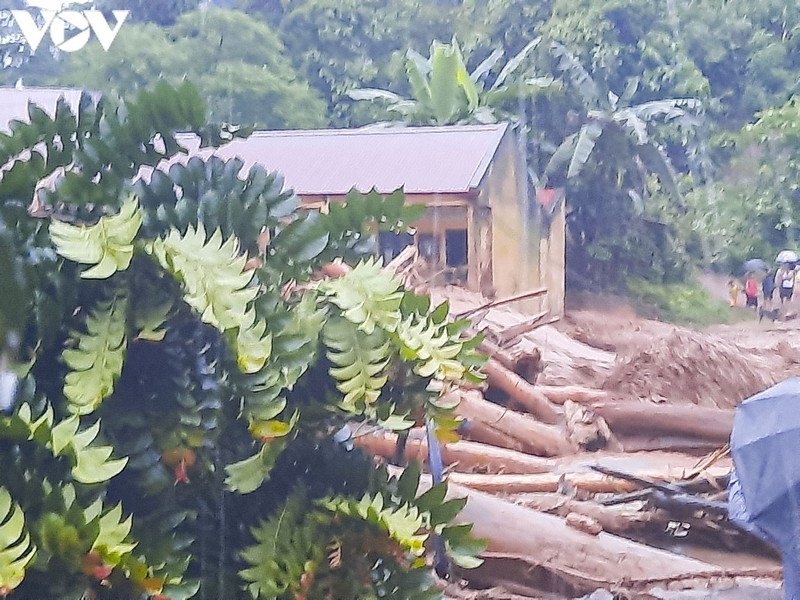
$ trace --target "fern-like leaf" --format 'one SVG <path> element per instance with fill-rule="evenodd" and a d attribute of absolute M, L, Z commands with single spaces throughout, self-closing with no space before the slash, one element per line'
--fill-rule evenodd
<path fill-rule="evenodd" d="M 77 432 L 79 421 L 76 415 L 54 426 L 52 434 L 54 440 L 59 439 L 68 440 L 63 446 L 60 452 L 54 454 L 70 453 L 74 458 L 74 465 L 72 469 L 72 474 L 76 481 L 87 484 L 101 483 L 110 479 L 120 473 L 127 463 L 127 458 L 111 459 L 113 448 L 109 446 L 90 446 L 100 432 L 100 420 L 97 421 L 85 431 Z M 55 440 L 53 444 L 55 450 Z"/>
<path fill-rule="evenodd" d="M 367 334 L 371 334 L 377 326 L 389 332 L 394 332 L 401 320 L 400 306 L 403 298 L 403 293 L 400 289 L 400 283 L 382 270 L 380 261 L 370 259 L 356 266 L 352 271 L 337 279 L 326 281 L 321 290 L 330 297 L 330 301 L 342 310 L 344 316 Z"/>
<path fill-rule="evenodd" d="M 141 227 L 143 214 L 135 197 L 131 197 L 121 205 L 120 212 L 112 216 L 101 217 L 95 225 L 87 226 L 76 226 L 57 221 L 50 222 L 50 234 L 58 253 L 62 256 L 77 263 L 95 265 L 81 273 L 81 277 L 89 279 L 106 279 L 116 272 L 127 269 L 132 259 L 134 250 L 133 241 Z"/>
<path fill-rule="evenodd" d="M 277 439 L 263 445 L 259 452 L 248 458 L 224 467 L 227 475 L 225 482 L 229 490 L 244 494 L 255 492 L 269 477 L 270 472 L 280 454 L 286 446 L 286 441 Z"/>
<path fill-rule="evenodd" d="M 132 524 L 132 517 L 122 519 L 122 505 L 116 505 L 103 514 L 91 519 L 87 518 L 87 524 L 96 521 L 98 532 L 91 549 L 98 551 L 104 563 L 114 566 L 120 563 L 123 557 L 134 550 L 137 544 L 129 540 Z"/>
<path fill-rule="evenodd" d="M 54 456 L 70 456 L 73 461 L 72 474 L 76 481 L 87 484 L 100 483 L 108 480 L 120 473 L 127 463 L 127 458 L 111 459 L 114 449 L 110 446 L 97 446 L 91 445 L 100 432 L 100 421 L 98 420 L 89 428 L 79 432 L 80 420 L 78 416 L 74 415 L 55 424 L 53 411 L 49 404 L 39 417 L 34 420 L 29 404 L 22 404 L 15 416 L 28 431 L 29 438 L 49 448 Z"/>
<path fill-rule="evenodd" d="M 74 413 L 81 415 L 89 414 L 97 409 L 105 398 L 113 392 L 115 382 L 122 370 L 126 346 L 127 299 L 123 297 L 116 297 L 111 300 L 100 302 L 92 311 L 86 320 L 86 334 L 79 334 L 77 348 L 65 350 L 62 355 L 65 363 L 71 370 L 66 376 L 64 386 L 64 394 L 69 402 L 69 409 Z"/>
<path fill-rule="evenodd" d="M 311 567 L 324 561 L 324 543 L 321 539 L 316 521 L 306 510 L 306 502 L 303 494 L 295 493 L 288 498 L 284 506 L 275 513 L 271 518 L 252 530 L 256 544 L 245 549 L 241 556 L 250 566 L 240 572 L 240 576 L 247 582 L 247 590 L 253 598 L 262 598 L 266 600 L 281 599 L 286 592 L 301 592 L 303 574 Z"/>
<path fill-rule="evenodd" d="M 36 548 L 32 543 L 30 536 L 25 528 L 25 518 L 22 509 L 15 503 L 5 488 L 0 488 L 0 596 L 5 596 L 21 584 L 25 576 L 25 571 L 35 556 Z"/>
<path fill-rule="evenodd" d="M 411 315 L 400 324 L 397 330 L 397 335 L 402 344 L 402 353 L 405 359 L 416 361 L 415 372 L 422 377 L 433 377 L 440 380 L 458 380 L 465 374 L 465 367 L 457 358 L 462 349 L 462 343 L 452 340 L 445 326 L 438 325 L 430 318 L 418 315 Z"/>
<path fill-rule="evenodd" d="M 167 235 L 148 244 L 145 249 L 169 272 L 183 285 L 184 300 L 199 313 L 203 321 L 223 332 L 234 331 L 233 341 L 239 367 L 245 373 L 253 373 L 262 368 L 271 355 L 271 337 L 266 331 L 266 324 L 258 318 L 252 304 L 258 293 L 258 288 L 252 285 L 253 272 L 245 267 L 247 257 L 240 252 L 237 240 L 233 236 L 224 241 L 222 235 L 218 229 L 208 239 L 204 228 L 201 223 L 196 229 L 189 227 L 184 235 L 173 228 Z"/>
<path fill-rule="evenodd" d="M 348 321 L 343 319 L 332 318 L 323 328 L 323 337 L 328 349 L 327 355 L 333 366 L 330 370 L 331 376 L 337 380 L 337 389 L 345 395 L 340 404 L 342 408 L 350 412 L 361 412 L 376 401 L 380 395 L 381 389 L 387 382 L 385 371 L 390 359 L 391 345 L 384 332 L 380 330 L 374 330 L 368 334 L 358 328 Z"/>
<path fill-rule="evenodd" d="M 425 550 L 424 544 L 428 536 L 426 533 L 420 533 L 424 524 L 423 517 L 415 506 L 411 504 L 404 504 L 399 506 L 385 505 L 384 499 L 380 492 L 372 496 L 366 494 L 359 500 L 348 498 L 336 498 L 322 501 L 322 505 L 334 513 L 355 517 L 382 528 L 404 549 L 417 556 L 422 555 Z"/>

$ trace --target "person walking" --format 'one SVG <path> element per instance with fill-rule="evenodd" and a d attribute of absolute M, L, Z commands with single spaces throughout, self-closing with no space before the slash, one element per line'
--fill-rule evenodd
<path fill-rule="evenodd" d="M 738 303 L 738 297 L 740 289 L 738 281 L 734 278 L 730 278 L 728 282 L 728 289 L 730 301 L 730 307 L 736 307 Z"/>
<path fill-rule="evenodd" d="M 781 266 L 776 275 L 776 285 L 779 290 L 779 297 L 781 301 L 781 304 L 792 300 L 795 282 L 795 276 L 794 269 L 789 267 L 787 264 Z"/>
<path fill-rule="evenodd" d="M 745 306 L 748 307 L 753 307 L 756 311 L 758 308 L 758 300 L 759 286 L 754 274 L 752 273 L 748 273 L 745 284 L 744 289 L 746 301 Z"/>
<path fill-rule="evenodd" d="M 767 309 L 771 304 L 774 296 L 775 284 L 775 274 L 769 271 L 764 278 L 762 282 L 762 290 L 764 305 Z"/>

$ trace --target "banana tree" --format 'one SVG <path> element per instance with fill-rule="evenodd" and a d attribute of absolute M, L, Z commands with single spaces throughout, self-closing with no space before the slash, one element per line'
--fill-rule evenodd
<path fill-rule="evenodd" d="M 593 78 L 573 55 L 561 44 L 553 42 L 549 48 L 557 61 L 556 68 L 567 76 L 573 91 L 583 106 L 583 119 L 578 131 L 567 136 L 556 149 L 543 171 L 545 183 L 559 176 L 568 184 L 578 179 L 591 158 L 616 162 L 620 182 L 627 187 L 627 194 L 639 202 L 645 193 L 648 174 L 654 174 L 665 190 L 678 204 L 682 204 L 675 171 L 663 146 L 659 144 L 654 134 L 655 126 L 672 123 L 684 132 L 690 132 L 700 124 L 701 102 L 692 98 L 668 98 L 633 104 L 632 100 L 639 88 L 639 78 L 631 78 L 620 96 L 609 90 L 604 90 L 602 84 Z"/>
<path fill-rule="evenodd" d="M 529 43 L 518 53 L 500 67 L 504 52 L 498 49 L 493 52 L 472 71 L 468 70 L 467 63 L 456 38 L 449 44 L 433 41 L 428 58 L 411 49 L 406 53 L 405 68 L 412 94 L 412 98 L 405 98 L 388 90 L 368 88 L 350 90 L 349 97 L 359 101 L 380 102 L 406 125 L 445 125 L 475 123 L 493 123 L 497 121 L 501 110 L 512 101 L 556 87 L 553 79 L 546 77 L 533 77 L 520 74 L 529 54 L 541 41 L 537 38 Z M 498 70 L 496 77 L 489 84 L 490 74 Z"/>

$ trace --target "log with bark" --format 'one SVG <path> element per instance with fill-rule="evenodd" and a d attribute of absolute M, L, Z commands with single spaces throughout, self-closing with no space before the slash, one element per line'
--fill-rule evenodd
<path fill-rule="evenodd" d="M 619 441 L 624 451 L 632 453 L 639 452 L 667 451 L 674 452 L 681 452 L 698 456 L 703 453 L 711 451 L 719 447 L 719 443 L 716 441 L 683 435 L 669 435 L 647 434 L 632 435 L 618 430 L 615 434 L 615 438 Z"/>
<path fill-rule="evenodd" d="M 645 431 L 649 433 L 674 434 L 698 438 L 724 444 L 730 439 L 733 422 L 734 410 L 679 404 L 659 404 L 643 402 L 623 402 L 611 403 L 594 403 L 591 408 L 594 413 L 604 418 L 614 433 L 627 432 L 639 433 Z"/>
<path fill-rule="evenodd" d="M 536 389 L 546 396 L 551 403 L 563 405 L 566 401 L 570 400 L 577 403 L 588 404 L 606 402 L 611 399 L 611 395 L 608 391 L 576 385 L 553 386 L 551 385 L 537 385 Z"/>
<path fill-rule="evenodd" d="M 554 469 L 557 464 L 552 460 L 482 443 L 467 441 L 442 444 L 441 448 L 443 461 L 450 470 L 472 472 L 522 474 L 549 473 Z M 398 435 L 389 433 L 373 433 L 353 439 L 356 445 L 366 449 L 372 454 L 389 459 L 394 457 Z M 405 459 L 418 461 L 424 464 L 427 460 L 427 441 L 420 437 L 408 437 L 405 448 Z"/>
<path fill-rule="evenodd" d="M 645 501 L 632 502 L 622 505 L 605 506 L 589 500 L 579 500 L 559 493 L 526 493 L 515 496 L 514 503 L 538 511 L 565 517 L 572 513 L 582 515 L 592 519 L 598 523 L 605 532 L 619 534 L 628 534 L 646 529 L 653 523 L 663 524 L 668 518 L 664 513 L 653 510 L 647 510 Z"/>
<path fill-rule="evenodd" d="M 553 424 L 562 421 L 562 416 L 556 406 L 552 404 L 546 396 L 533 385 L 495 360 L 490 358 L 482 369 L 487 377 L 487 382 L 490 387 L 495 387 L 507 394 L 511 401 L 521 406 L 544 423 Z"/>
<path fill-rule="evenodd" d="M 652 470 L 644 471 L 626 477 L 607 473 L 618 473 L 617 471 L 600 467 L 604 472 L 597 472 L 590 469 L 567 471 L 535 474 L 513 474 L 491 475 L 475 473 L 450 473 L 450 481 L 468 488 L 487 492 L 513 494 L 539 492 L 580 491 L 595 494 L 617 494 L 642 489 L 641 481 L 652 481 L 652 489 L 674 489 L 676 494 L 684 494 L 686 490 L 671 482 L 680 481 L 681 471 Z M 710 471 L 709 475 L 716 477 L 724 476 L 728 471 L 720 467 Z"/>
<path fill-rule="evenodd" d="M 574 472 L 572 473 L 513 474 L 490 475 L 475 473 L 450 473 L 449 481 L 469 489 L 498 494 L 514 494 L 540 492 L 553 492 L 578 490 L 592 494 L 603 493 L 619 493 L 628 492 L 638 488 L 634 483 L 592 472 Z"/>
<path fill-rule="evenodd" d="M 488 339 L 484 339 L 479 346 L 479 350 L 497 361 L 509 370 L 515 373 L 533 385 L 543 369 L 541 362 L 541 352 L 537 349 L 525 352 L 515 351 L 511 351 L 501 347 Z"/>
<path fill-rule="evenodd" d="M 487 551 L 520 558 L 531 568 L 543 569 L 551 575 L 585 593 L 604 587 L 616 588 L 623 586 L 632 589 L 642 589 L 656 582 L 692 577 L 709 578 L 724 574 L 721 567 L 654 548 L 606 533 L 592 535 L 569 526 L 564 519 L 532 510 L 481 492 L 471 491 L 451 483 L 448 494 L 452 497 L 468 497 L 467 505 L 457 518 L 458 522 L 473 523 L 473 534 L 488 541 Z"/>
<path fill-rule="evenodd" d="M 461 399 L 455 413 L 469 421 L 464 431 L 470 439 L 487 443 L 494 443 L 506 448 L 521 449 L 526 452 L 543 456 L 554 456 L 573 453 L 574 449 L 568 440 L 565 428 L 542 423 L 531 417 L 487 401 L 475 390 L 463 392 L 458 392 Z M 490 430 L 492 437 L 491 441 L 482 437 L 482 433 Z M 504 438 L 511 438 L 507 443 Z"/>

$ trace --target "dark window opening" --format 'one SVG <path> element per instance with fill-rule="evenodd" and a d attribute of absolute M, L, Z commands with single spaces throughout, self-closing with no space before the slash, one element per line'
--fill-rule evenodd
<path fill-rule="evenodd" d="M 439 248 L 438 241 L 434 235 L 430 234 L 420 234 L 417 239 L 418 251 L 420 256 L 425 260 L 431 262 L 438 262 L 439 258 Z"/>
<path fill-rule="evenodd" d="M 446 265 L 452 267 L 457 267 L 466 265 L 468 252 L 467 234 L 467 230 L 446 230 L 445 243 Z"/>
<path fill-rule="evenodd" d="M 379 253 L 384 262 L 387 263 L 397 256 L 404 249 L 408 246 L 413 244 L 413 235 L 406 233 L 380 232 L 378 241 L 379 247 Z"/>

